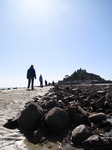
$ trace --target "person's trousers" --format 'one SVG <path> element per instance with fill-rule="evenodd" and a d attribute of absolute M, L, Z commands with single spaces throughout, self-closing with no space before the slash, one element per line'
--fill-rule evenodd
<path fill-rule="evenodd" d="M 28 90 L 30 86 L 31 83 L 31 88 L 34 89 L 34 84 L 33 86 L 34 82 L 34 78 L 30 78 L 32 79 L 28 79 Z"/>
<path fill-rule="evenodd" d="M 40 81 L 40 87 L 43 87 L 43 81 Z"/>

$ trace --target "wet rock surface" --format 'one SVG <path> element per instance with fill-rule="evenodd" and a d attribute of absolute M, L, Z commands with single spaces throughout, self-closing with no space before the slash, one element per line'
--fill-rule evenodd
<path fill-rule="evenodd" d="M 37 96 L 33 97 L 31 102 L 26 103 L 24 110 L 22 111 L 16 116 L 8 121 L 4 126 L 11 129 L 18 128 L 25 136 L 29 141 L 35 144 L 40 143 L 46 140 L 63 142 L 63 140 L 75 147 L 84 147 L 84 149 L 101 149 L 108 148 L 112 145 L 112 141 L 111 136 L 107 136 L 101 134 L 99 129 L 103 129 L 105 131 L 107 127 L 109 131 L 112 126 L 110 122 L 106 121 L 108 117 L 112 117 L 112 87 L 104 85 L 96 86 L 56 86 L 52 89 L 44 96 Z"/>

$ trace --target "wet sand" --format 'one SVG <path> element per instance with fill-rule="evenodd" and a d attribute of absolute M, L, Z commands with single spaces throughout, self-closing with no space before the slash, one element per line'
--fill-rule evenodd
<path fill-rule="evenodd" d="M 46 150 L 50 149 L 51 150 L 57 150 L 58 148 L 58 144 L 49 142 L 45 141 L 47 142 L 41 144 L 37 144 L 35 145 L 29 142 L 28 141 L 19 131 L 18 129 L 8 129 L 2 126 L 8 121 L 6 120 L 11 119 L 19 113 L 24 107 L 26 102 L 31 101 L 32 101 L 32 98 L 36 96 L 42 96 L 46 94 L 52 87 L 48 86 L 49 87 L 39 88 L 41 87 L 36 87 L 34 91 L 30 90 L 31 91 L 28 91 L 24 88 L 15 89 L 5 90 L 0 90 L 0 150 L 37 150 Z"/>

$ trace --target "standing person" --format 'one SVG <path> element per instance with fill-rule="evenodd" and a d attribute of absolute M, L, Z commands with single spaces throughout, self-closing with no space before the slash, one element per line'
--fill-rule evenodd
<path fill-rule="evenodd" d="M 47 86 L 47 80 L 45 80 L 45 86 Z"/>
<path fill-rule="evenodd" d="M 30 82 L 31 84 L 31 89 L 34 90 L 34 77 L 36 80 L 36 73 L 33 65 L 32 64 L 28 70 L 27 71 L 28 86 L 28 90 L 30 86 Z"/>
<path fill-rule="evenodd" d="M 54 80 L 52 83 L 53 87 L 55 84 Z"/>
<path fill-rule="evenodd" d="M 43 87 L 43 78 L 41 74 L 39 77 L 40 85 L 40 87 Z"/>

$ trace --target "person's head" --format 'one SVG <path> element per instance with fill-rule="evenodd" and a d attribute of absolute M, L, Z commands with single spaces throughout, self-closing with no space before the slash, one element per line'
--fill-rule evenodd
<path fill-rule="evenodd" d="M 31 65 L 30 68 L 34 68 L 34 65 Z"/>

